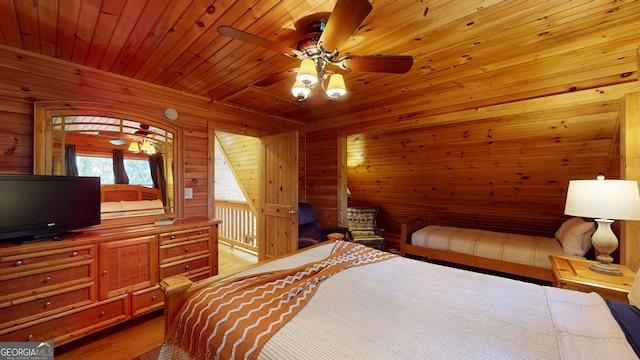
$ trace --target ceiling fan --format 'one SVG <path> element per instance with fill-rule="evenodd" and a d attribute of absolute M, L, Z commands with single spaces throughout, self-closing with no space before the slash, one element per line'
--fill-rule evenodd
<path fill-rule="evenodd" d="M 157 152 L 154 148 L 160 148 L 160 146 L 155 138 L 155 133 L 151 131 L 149 125 L 140 123 L 139 127 L 133 134 L 129 134 L 120 132 L 104 131 L 100 131 L 99 135 L 111 137 L 108 141 L 113 145 L 119 146 L 129 144 L 128 150 L 136 153 L 141 151 L 148 154 L 153 154 Z"/>
<path fill-rule="evenodd" d="M 340 57 L 339 49 L 349 38 L 371 11 L 372 7 L 368 0 L 338 0 L 328 20 L 320 19 L 309 24 L 309 32 L 303 40 L 299 42 L 296 49 L 280 44 L 268 39 L 260 37 L 229 26 L 220 26 L 217 31 L 222 35 L 273 51 L 300 60 L 301 64 L 299 68 L 276 74 L 254 84 L 256 86 L 266 86 L 295 75 L 296 81 L 292 89 L 292 94 L 300 101 L 306 100 L 310 93 L 319 83 L 330 98 L 336 99 L 346 93 L 346 87 L 342 75 L 325 68 L 328 64 L 343 70 L 402 74 L 408 72 L 413 64 L 413 58 L 409 56 L 385 55 L 376 55 L 364 56 L 352 55 Z"/>

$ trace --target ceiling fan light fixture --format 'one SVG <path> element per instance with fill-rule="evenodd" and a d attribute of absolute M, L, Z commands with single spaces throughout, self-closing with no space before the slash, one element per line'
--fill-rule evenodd
<path fill-rule="evenodd" d="M 291 90 L 292 95 L 298 99 L 298 101 L 302 101 L 306 100 L 309 95 L 311 91 L 312 90 L 303 84 L 303 83 L 296 81 L 293 86 Z"/>
<path fill-rule="evenodd" d="M 140 148 L 138 143 L 136 141 L 132 141 L 129 146 L 128 149 L 128 151 L 135 153 L 139 153 L 140 152 Z"/>
<path fill-rule="evenodd" d="M 143 142 L 141 147 L 140 150 L 149 155 L 155 154 L 156 152 L 153 146 L 150 142 L 145 140 Z"/>
<path fill-rule="evenodd" d="M 326 94 L 330 97 L 336 99 L 346 94 L 346 87 L 343 76 L 342 74 L 334 74 L 329 77 L 329 82 L 327 87 Z"/>
<path fill-rule="evenodd" d="M 318 82 L 316 67 L 315 62 L 310 59 L 302 60 L 296 79 L 299 82 L 305 85 L 312 85 Z"/>

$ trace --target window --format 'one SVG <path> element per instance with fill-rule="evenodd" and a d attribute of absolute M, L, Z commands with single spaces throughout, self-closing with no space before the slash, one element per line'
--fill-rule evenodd
<path fill-rule="evenodd" d="M 113 162 L 110 157 L 105 157 L 77 155 L 78 176 L 99 176 L 101 184 L 114 184 Z M 138 184 L 152 187 L 153 183 L 150 172 L 149 164 L 148 160 L 142 159 L 125 159 L 124 164 L 129 180 L 129 184 Z"/>

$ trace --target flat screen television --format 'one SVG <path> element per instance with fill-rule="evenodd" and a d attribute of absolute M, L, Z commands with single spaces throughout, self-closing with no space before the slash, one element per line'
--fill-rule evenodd
<path fill-rule="evenodd" d="M 100 224 L 100 177 L 57 176 L 43 175 L 10 175 L 0 174 L 0 241 L 10 241 L 21 243 L 52 239 L 56 240 L 72 234 L 74 230 L 94 225 Z"/>

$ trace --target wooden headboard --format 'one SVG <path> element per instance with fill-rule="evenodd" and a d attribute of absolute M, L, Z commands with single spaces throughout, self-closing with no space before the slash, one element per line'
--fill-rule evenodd
<path fill-rule="evenodd" d="M 162 198 L 160 190 L 155 188 L 152 188 L 140 185 L 116 184 L 114 185 L 101 185 L 101 202 L 133 201 L 142 200 L 154 200 Z"/>

